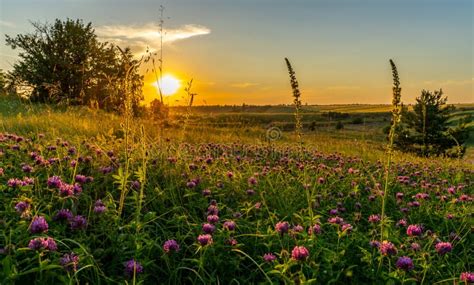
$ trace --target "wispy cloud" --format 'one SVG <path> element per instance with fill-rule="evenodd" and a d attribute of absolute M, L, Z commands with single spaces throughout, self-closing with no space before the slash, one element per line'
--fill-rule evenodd
<path fill-rule="evenodd" d="M 348 85 L 350 86 L 330 86 L 326 88 L 326 90 L 331 91 L 346 91 L 357 90 L 361 88 L 360 86 L 354 86 Z"/>
<path fill-rule="evenodd" d="M 142 25 L 114 25 L 100 26 L 94 29 L 101 39 L 123 46 L 128 46 L 138 53 L 144 52 L 147 46 L 153 51 L 160 45 L 160 33 L 158 24 L 153 23 L 149 23 Z M 164 30 L 163 43 L 168 44 L 187 39 L 192 37 L 209 34 L 211 30 L 205 26 L 191 24 L 173 29 L 168 29 Z"/>
<path fill-rule="evenodd" d="M 231 87 L 238 88 L 246 88 L 255 86 L 259 85 L 257 83 L 243 82 L 239 83 L 234 83 L 230 85 Z"/>
<path fill-rule="evenodd" d="M 438 85 L 441 87 L 449 85 L 466 85 L 473 84 L 474 82 L 474 78 L 470 78 L 472 79 L 458 80 L 442 80 L 444 81 L 434 80 L 424 81 L 423 84 L 430 85 Z"/>
<path fill-rule="evenodd" d="M 0 20 L 0 26 L 5 27 L 11 28 L 15 27 L 15 24 L 11 22 Z"/>

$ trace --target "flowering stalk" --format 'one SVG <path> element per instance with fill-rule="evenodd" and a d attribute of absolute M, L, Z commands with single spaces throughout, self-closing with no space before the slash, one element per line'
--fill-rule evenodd
<path fill-rule="evenodd" d="M 387 146 L 387 161 L 385 169 L 385 180 L 384 191 L 382 200 L 381 219 L 380 228 L 381 226 L 381 240 L 384 240 L 384 225 L 386 221 L 385 216 L 385 208 L 386 200 L 388 189 L 389 177 L 389 173 L 393 152 L 393 147 L 396 128 L 401 119 L 401 90 L 398 72 L 395 63 L 390 58 L 390 63 L 392 71 L 393 80 L 393 84 L 392 111 L 392 122 L 389 134 L 389 142 Z"/>
<path fill-rule="evenodd" d="M 290 78 L 290 82 L 293 93 L 294 101 L 293 101 L 295 108 L 295 121 L 296 119 L 295 129 L 296 135 L 299 142 L 302 143 L 302 125 L 300 112 L 301 106 L 301 99 L 300 101 L 301 94 L 299 89 L 298 82 L 296 78 L 295 73 L 288 58 L 285 58 L 285 60 L 288 70 Z"/>

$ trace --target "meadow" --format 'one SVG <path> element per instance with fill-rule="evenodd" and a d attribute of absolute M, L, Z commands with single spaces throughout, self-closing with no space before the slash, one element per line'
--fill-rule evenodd
<path fill-rule="evenodd" d="M 290 106 L 259 107 L 195 107 L 189 115 L 178 108 L 172 109 L 172 120 L 165 126 L 140 117 L 128 123 L 120 116 L 83 107 L 56 107 L 28 104 L 7 96 L 1 96 L 0 101 L 0 188 L 1 195 L 0 278 L 4 284 L 261 284 L 468 284 L 474 280 L 472 207 L 474 168 L 468 159 L 426 158 L 395 152 L 389 172 L 385 207 L 386 219 L 381 219 L 381 208 L 385 187 L 386 143 L 382 128 L 390 122 L 389 106 L 308 106 L 302 113 L 304 131 L 303 142 L 298 144 L 290 125 L 294 117 Z M 335 123 L 343 121 L 344 128 L 335 131 Z M 472 112 L 472 106 L 464 106 L 463 112 Z M 314 122 L 314 130 L 307 129 Z"/>

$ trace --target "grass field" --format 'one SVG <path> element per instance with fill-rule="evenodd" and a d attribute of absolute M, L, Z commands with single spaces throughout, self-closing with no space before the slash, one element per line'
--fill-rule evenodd
<path fill-rule="evenodd" d="M 172 111 L 172 119 L 166 127 L 141 118 L 133 120 L 130 128 L 124 128 L 124 118 L 109 113 L 77 107 L 60 108 L 43 105 L 29 105 L 9 97 L 0 97 L 0 250 L 0 280 L 5 284 L 24 284 L 33 280 L 35 284 L 271 284 L 460 284 L 461 276 L 473 271 L 472 207 L 474 170 L 468 159 L 421 158 L 396 151 L 387 184 L 386 219 L 381 221 L 381 207 L 385 189 L 385 136 L 381 130 L 389 121 L 388 106 L 310 106 L 304 108 L 303 120 L 305 128 L 302 145 L 296 141 L 292 127 L 294 118 L 290 107 L 251 107 L 242 111 L 197 106 L 188 120 L 179 108 Z M 335 130 L 336 121 L 343 121 L 344 129 Z M 472 111 L 471 106 L 465 106 L 462 114 Z M 315 122 L 315 130 L 307 130 L 311 122 Z"/>

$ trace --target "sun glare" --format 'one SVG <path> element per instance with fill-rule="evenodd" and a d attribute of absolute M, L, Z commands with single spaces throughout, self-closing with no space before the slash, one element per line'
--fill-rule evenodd
<path fill-rule="evenodd" d="M 164 75 L 161 79 L 153 83 L 153 85 L 157 88 L 161 87 L 161 91 L 164 96 L 170 96 L 176 93 L 180 87 L 181 86 L 180 81 L 180 80 L 171 75 Z"/>

